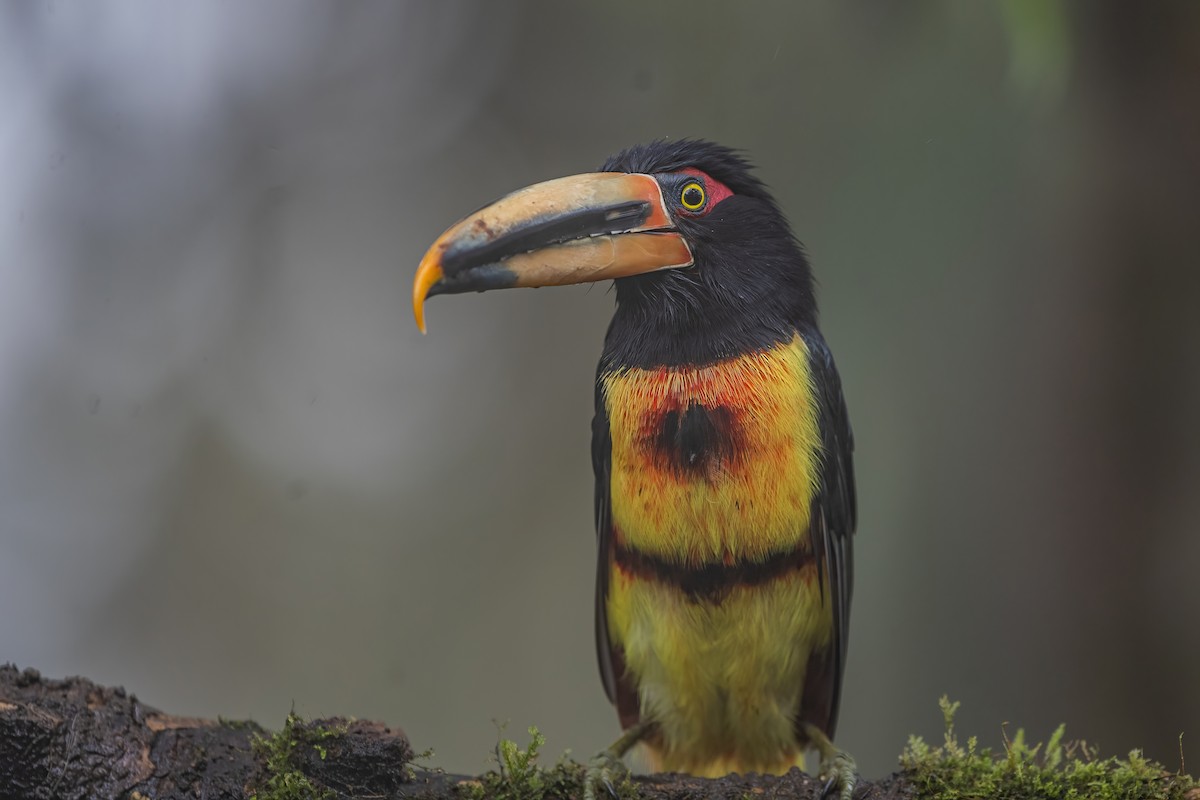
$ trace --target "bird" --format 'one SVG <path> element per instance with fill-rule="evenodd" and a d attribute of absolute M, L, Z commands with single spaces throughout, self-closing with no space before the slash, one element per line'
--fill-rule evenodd
<path fill-rule="evenodd" d="M 589 767 L 587 796 L 623 772 L 622 756 L 641 743 L 655 769 L 712 777 L 740 771 L 782 775 L 816 749 L 828 792 L 849 800 L 858 777 L 853 757 L 833 745 L 846 658 L 853 577 L 852 542 L 857 517 L 852 434 L 837 366 L 818 326 L 813 270 L 784 213 L 742 152 L 702 139 L 658 140 L 621 150 L 597 171 L 551 180 L 515 191 L 452 225 L 429 247 L 414 278 L 413 307 L 418 328 L 425 332 L 425 300 L 439 294 L 614 280 L 616 305 L 597 368 L 591 450 L 597 551 L 595 636 L 601 679 L 624 732 Z"/>

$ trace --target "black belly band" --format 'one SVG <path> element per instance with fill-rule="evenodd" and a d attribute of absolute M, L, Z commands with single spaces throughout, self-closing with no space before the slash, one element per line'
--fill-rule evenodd
<path fill-rule="evenodd" d="M 619 543 L 613 543 L 613 561 L 623 572 L 642 578 L 672 585 L 680 589 L 690 600 L 719 603 L 733 588 L 760 585 L 798 570 L 815 562 L 813 553 L 804 545 L 791 550 L 779 551 L 760 561 L 743 560 L 731 564 L 715 563 L 694 566 L 677 563 Z"/>

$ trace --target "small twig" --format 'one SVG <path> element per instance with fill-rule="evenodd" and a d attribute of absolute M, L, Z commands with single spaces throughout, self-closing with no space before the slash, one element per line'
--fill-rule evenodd
<path fill-rule="evenodd" d="M 63 777 L 66 773 L 66 767 L 71 763 L 73 751 L 76 749 L 76 739 L 75 724 L 81 712 L 77 712 L 71 716 L 64 748 L 63 768 L 59 770 L 57 778 L 54 785 L 51 789 L 51 795 L 56 795 L 59 786 Z"/>

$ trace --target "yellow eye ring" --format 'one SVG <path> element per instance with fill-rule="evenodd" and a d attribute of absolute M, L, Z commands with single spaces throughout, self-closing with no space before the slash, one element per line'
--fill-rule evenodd
<path fill-rule="evenodd" d="M 693 181 L 686 184 L 682 189 L 680 195 L 680 202 L 683 207 L 690 211 L 697 211 L 703 208 L 706 202 L 706 195 L 703 187 L 699 182 Z"/>

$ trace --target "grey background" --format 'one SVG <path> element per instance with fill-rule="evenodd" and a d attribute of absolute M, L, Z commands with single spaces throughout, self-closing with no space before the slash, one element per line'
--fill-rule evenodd
<path fill-rule="evenodd" d="M 612 150 L 655 137 L 705 136 L 746 149 L 776 193 L 817 265 L 824 329 L 840 364 L 857 437 L 861 512 L 850 654 L 839 737 L 870 777 L 890 772 L 909 732 L 939 734 L 938 695 L 962 699 L 961 727 L 997 746 L 1004 721 L 1044 738 L 1058 722 L 1110 753 L 1141 746 L 1174 767 L 1180 731 L 1200 734 L 1199 431 L 1200 337 L 1194 227 L 1200 183 L 1195 3 L 467 3 L 4 2 L 0 21 L 0 660 L 125 686 L 166 711 L 279 723 L 291 707 L 306 715 L 350 714 L 397 724 L 452 771 L 484 770 L 500 720 L 544 730 L 551 750 L 590 754 L 617 734 L 592 656 L 592 482 L 588 451 L 594 367 L 613 299 L 604 285 L 435 299 L 427 306 L 430 336 L 421 338 L 409 315 L 410 280 L 424 248 L 452 221 L 509 189 L 595 168 Z"/>

